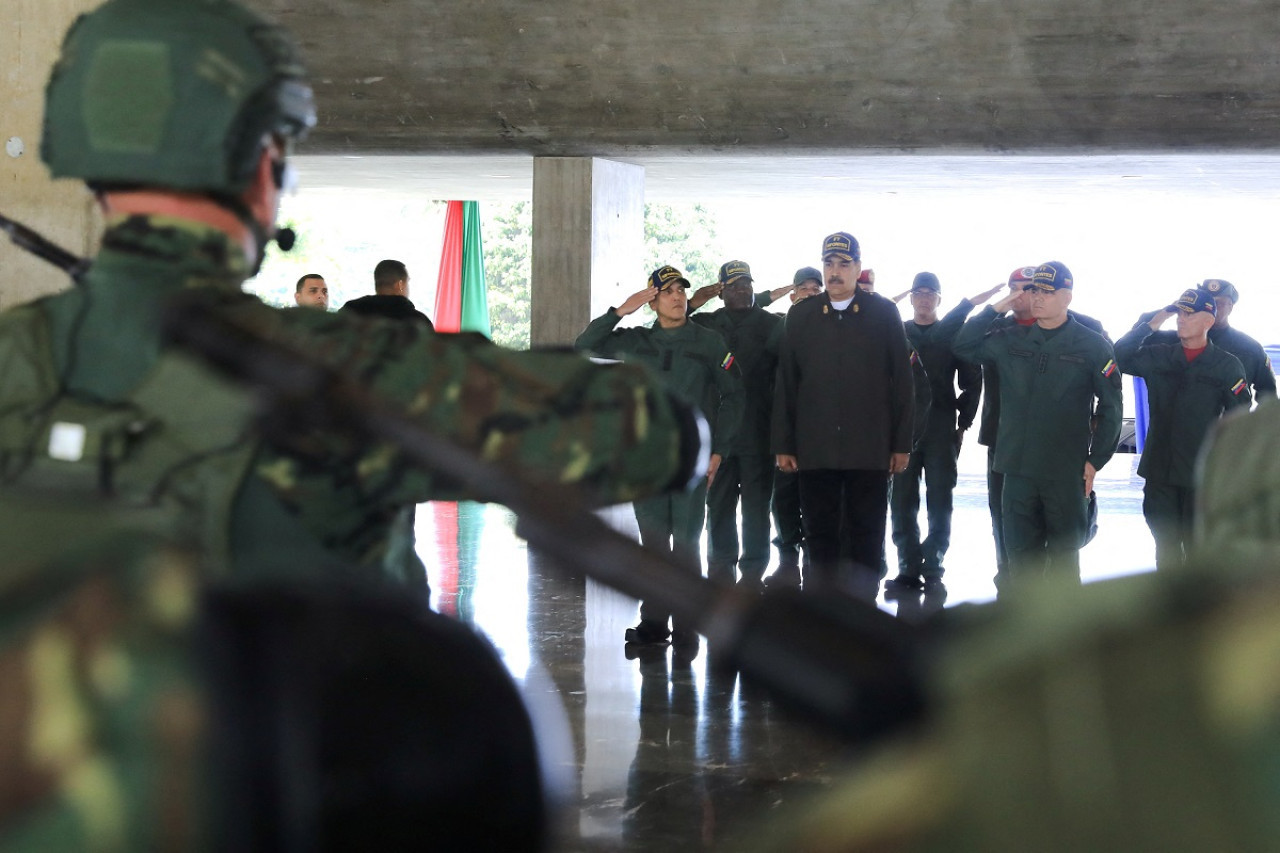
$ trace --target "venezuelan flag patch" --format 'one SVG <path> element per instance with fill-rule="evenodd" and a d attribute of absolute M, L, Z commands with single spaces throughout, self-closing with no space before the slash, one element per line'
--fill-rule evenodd
<path fill-rule="evenodd" d="M 1232 394 L 1238 396 L 1247 389 L 1247 384 L 1244 379 L 1240 379 L 1232 386 L 1231 391 Z"/>
<path fill-rule="evenodd" d="M 910 353 L 910 362 L 913 366 L 920 363 L 920 358 L 917 350 L 912 349 Z"/>
<path fill-rule="evenodd" d="M 727 353 L 720 366 L 722 370 L 729 370 L 732 366 L 734 362 L 734 357 L 732 353 Z"/>
<path fill-rule="evenodd" d="M 1106 377 L 1110 377 L 1117 371 L 1117 367 L 1113 359 L 1109 359 L 1102 369 L 1100 374 Z"/>

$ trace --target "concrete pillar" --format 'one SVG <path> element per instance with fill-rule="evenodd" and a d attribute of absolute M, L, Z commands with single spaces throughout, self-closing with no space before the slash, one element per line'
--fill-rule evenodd
<path fill-rule="evenodd" d="M 531 277 L 531 342 L 534 346 L 570 344 L 594 316 L 644 287 L 646 271 L 641 268 L 643 256 L 644 169 L 639 166 L 596 158 L 572 157 L 539 157 L 534 159 Z"/>
<path fill-rule="evenodd" d="M 100 4 L 98 0 L 6 0 L 4 22 L 0 26 L 0 147 L 0 213 L 33 228 L 72 252 L 88 254 L 94 251 L 101 224 L 90 195 L 81 182 L 66 180 L 52 182 L 39 156 L 44 87 L 68 26 L 77 15 Z M 0 236 L 0 309 L 67 287 L 70 279 L 52 267 L 18 249 L 4 236 Z"/>

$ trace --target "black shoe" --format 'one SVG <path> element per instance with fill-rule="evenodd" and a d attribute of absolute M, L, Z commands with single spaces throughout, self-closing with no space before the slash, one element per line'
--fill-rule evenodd
<path fill-rule="evenodd" d="M 676 646 L 680 646 L 687 647 L 691 646 L 696 648 L 700 643 L 700 637 L 695 631 L 684 629 L 677 629 L 671 633 L 671 643 Z"/>
<path fill-rule="evenodd" d="M 629 661 L 640 660 L 642 672 L 648 666 L 660 665 L 665 668 L 667 648 L 665 644 L 652 644 L 624 643 L 624 658 Z"/>
<path fill-rule="evenodd" d="M 698 655 L 700 648 L 700 638 L 695 632 L 674 631 L 672 637 L 672 665 L 674 669 L 687 668 L 691 666 L 692 662 Z"/>
<path fill-rule="evenodd" d="M 655 622 L 647 622 L 642 620 L 636 627 L 625 629 L 624 640 L 626 644 L 651 645 L 667 644 L 672 634 L 666 627 Z"/>
<path fill-rule="evenodd" d="M 885 597 L 888 598 L 917 593 L 924 589 L 925 583 L 918 575 L 899 574 L 885 583 Z"/>
<path fill-rule="evenodd" d="M 926 594 L 937 593 L 941 592 L 945 594 L 946 588 L 942 578 L 935 576 L 930 576 L 923 579 L 922 589 Z"/>
<path fill-rule="evenodd" d="M 801 587 L 801 574 L 798 566 L 781 567 L 763 581 L 764 589 L 769 590 L 796 588 Z"/>

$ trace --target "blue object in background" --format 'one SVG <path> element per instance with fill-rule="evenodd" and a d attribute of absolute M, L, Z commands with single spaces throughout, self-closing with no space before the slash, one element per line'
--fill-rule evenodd
<path fill-rule="evenodd" d="M 1145 437 L 1148 429 L 1149 417 L 1147 390 L 1144 380 L 1138 376 L 1131 376 L 1134 390 L 1135 432 L 1134 438 L 1137 453 L 1142 453 L 1145 445 Z"/>
<path fill-rule="evenodd" d="M 1273 373 L 1280 374 L 1280 344 L 1273 344 L 1264 346 L 1265 351 L 1270 360 Z"/>

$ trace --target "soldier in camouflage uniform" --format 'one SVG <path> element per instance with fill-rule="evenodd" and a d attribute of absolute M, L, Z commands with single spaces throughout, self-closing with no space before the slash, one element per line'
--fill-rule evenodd
<path fill-rule="evenodd" d="M 575 355 L 507 352 L 477 335 L 437 336 L 414 325 L 311 311 L 271 309 L 239 289 L 256 270 L 272 233 L 291 143 L 315 122 L 310 89 L 288 35 L 227 0 L 196 4 L 164 0 L 114 0 L 72 28 L 48 87 L 43 156 L 55 176 L 86 179 L 104 207 L 107 225 L 100 252 L 77 288 L 0 315 L 0 360 L 7 368 L 0 396 L 0 437 L 7 487 L 101 486 L 120 501 L 180 501 L 202 516 L 203 551 L 218 550 L 233 571 L 368 572 L 424 584 L 420 571 L 408 578 L 406 543 L 392 534 L 400 507 L 453 492 L 429 472 L 411 467 L 390 447 L 367 447 L 334 435 L 309 436 L 310 452 L 301 454 L 245 437 L 247 401 L 192 362 L 161 347 L 160 316 L 168 296 L 197 288 L 226 316 L 256 333 L 347 372 L 374 393 L 421 416 L 423 424 L 488 457 L 554 483 L 583 485 L 599 500 L 625 501 L 686 482 L 680 429 L 685 410 L 639 367 L 598 367 Z M 90 483 L 104 466 L 118 470 L 115 483 Z M 217 70 L 206 66 L 204 54 L 220 56 Z M 134 474 L 144 456 L 150 467 Z"/>
<path fill-rule="evenodd" d="M 437 336 L 411 325 L 303 309 L 273 310 L 239 289 L 259 265 L 274 222 L 291 144 L 315 122 L 310 89 L 288 34 L 230 0 L 112 0 L 72 26 L 48 87 L 42 156 L 55 176 L 85 179 L 106 213 L 102 248 L 74 289 L 0 314 L 0 678 L 0 850 L 193 850 L 210 846 L 206 830 L 220 830 L 223 849 L 311 849 L 356 830 L 378 850 L 421 844 L 423 815 L 445 800 L 420 771 L 443 752 L 424 739 L 430 730 L 456 735 L 448 714 L 511 710 L 520 700 L 504 688 L 440 700 L 440 684 L 473 684 L 483 665 L 466 627 L 434 622 L 453 641 L 421 643 L 430 612 L 387 577 L 425 588 L 393 526 L 399 508 L 425 499 L 462 496 L 457 486 L 407 462 L 395 449 L 297 421 L 294 441 L 259 436 L 254 397 L 162 343 L 161 316 L 170 298 L 189 291 L 204 294 L 203 305 L 254 334 L 341 371 L 462 447 L 544 483 L 576 487 L 590 499 L 614 502 L 648 496 L 694 480 L 700 454 L 696 416 L 641 367 L 596 366 L 573 354 L 509 353 L 477 335 Z M 326 599 L 308 634 L 291 631 L 302 605 L 265 608 L 261 636 L 240 637 L 238 667 L 217 679 L 234 625 L 194 654 L 205 594 L 228 589 L 248 596 L 283 590 Z M 338 804 L 345 816 L 322 828 L 323 791 L 309 769 L 348 794 L 407 784 L 418 790 Z M 486 785 L 510 773 L 510 750 L 468 763 Z M 382 589 L 397 612 L 364 621 L 346 618 Z M 400 708 L 418 715 L 389 748 L 376 742 Z M 494 839 L 487 849 L 518 849 L 536 838 L 524 825 L 512 839 Z M 424 667 L 460 665 L 424 691 Z M 387 662 L 399 648 L 409 652 L 401 666 L 369 672 L 367 661 Z M 527 792 L 495 795 L 507 805 L 537 805 Z M 278 790 L 264 784 L 244 767 L 280 773 Z M 210 705 L 211 697 L 229 693 L 247 706 Z M 304 811 L 258 818 L 285 801 Z M 291 678 L 299 692 L 274 704 Z M 509 718 L 492 732 L 528 724 Z M 202 760 L 223 761 L 224 777 Z M 294 660 L 277 654 L 292 642 Z M 366 722 L 365 739 L 348 736 Z M 371 655 L 368 642 L 390 641 Z"/>

